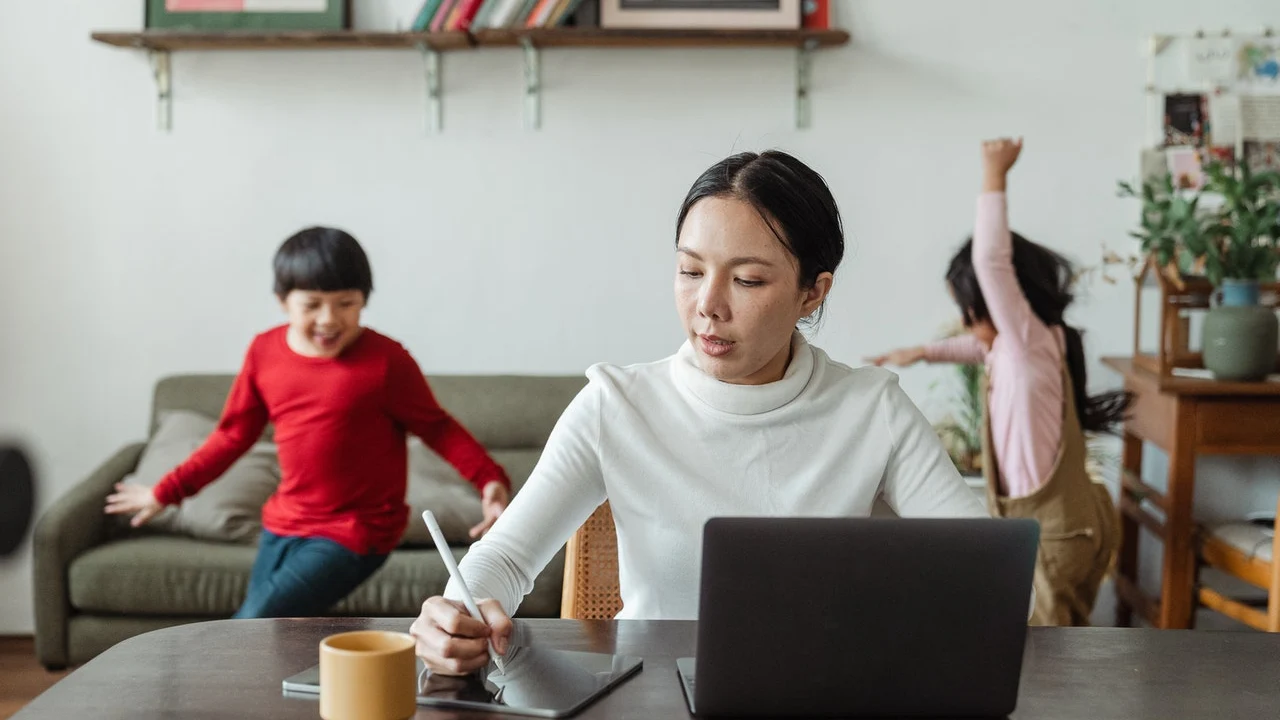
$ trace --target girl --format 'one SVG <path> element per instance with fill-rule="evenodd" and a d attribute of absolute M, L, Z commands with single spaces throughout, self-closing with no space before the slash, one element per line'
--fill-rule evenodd
<path fill-rule="evenodd" d="M 608 498 L 617 525 L 622 618 L 696 618 L 702 526 L 712 516 L 868 516 L 878 495 L 902 516 L 988 517 L 981 504 L 960 478 L 936 434 L 890 373 L 876 368 L 853 369 L 832 360 L 796 331 L 797 323 L 820 314 L 845 249 L 840 217 L 829 188 L 816 172 L 784 152 L 740 153 L 712 166 L 692 186 L 677 217 L 674 285 L 676 306 L 687 338 L 676 354 L 656 362 L 630 366 L 596 365 L 588 370 L 589 384 L 562 415 L 530 479 L 486 537 L 471 547 L 460 568 L 487 621 L 470 618 L 451 584 L 443 597 L 428 598 L 412 628 L 419 654 L 434 672 L 464 675 L 487 664 L 487 637 L 504 653 L 511 631 L 510 619 L 538 573 L 597 506 Z"/>
<path fill-rule="evenodd" d="M 1064 312 L 1071 301 L 1072 265 L 1061 256 L 1008 230 L 1005 179 L 1021 152 L 1022 140 L 1000 139 L 982 145 L 983 191 L 979 198 L 974 235 L 953 258 L 946 279 L 970 334 L 926 346 L 902 349 L 871 359 L 874 364 L 908 366 L 920 361 L 985 364 L 988 383 L 985 399 L 983 466 L 991 512 L 1002 517 L 1031 517 L 1041 523 L 1041 544 L 1034 585 L 1036 601 L 1031 623 L 1043 625 L 1086 625 L 1102 579 L 1118 545 L 1114 508 L 1104 486 L 1093 484 L 1086 470 L 1086 449 L 1083 431 L 1107 431 L 1121 419 L 1129 398 L 1123 393 L 1086 396 L 1086 368 L 1080 332 L 1064 323 Z"/>

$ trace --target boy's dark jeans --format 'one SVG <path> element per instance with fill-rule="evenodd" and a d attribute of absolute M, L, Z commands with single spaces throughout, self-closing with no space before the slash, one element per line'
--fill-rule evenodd
<path fill-rule="evenodd" d="M 376 571 L 385 562 L 387 555 L 360 555 L 329 539 L 279 536 L 264 529 L 261 534 L 258 552 L 253 566 L 246 598 L 233 618 L 306 617 L 320 615 L 346 596 Z"/>

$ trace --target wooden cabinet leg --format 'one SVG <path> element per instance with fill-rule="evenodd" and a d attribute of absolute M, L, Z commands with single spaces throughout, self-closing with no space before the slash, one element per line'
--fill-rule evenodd
<path fill-rule="evenodd" d="M 1159 627 L 1167 629 L 1185 629 L 1190 627 L 1194 608 L 1194 531 L 1192 515 L 1195 479 L 1195 400 L 1180 398 L 1177 404 L 1176 419 L 1177 425 L 1169 455 L 1168 486 L 1166 495 L 1167 511 Z"/>

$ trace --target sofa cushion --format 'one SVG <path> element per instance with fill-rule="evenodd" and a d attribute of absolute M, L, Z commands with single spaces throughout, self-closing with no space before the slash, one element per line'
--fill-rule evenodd
<path fill-rule="evenodd" d="M 230 542 L 255 543 L 261 528 L 261 507 L 278 486 L 280 475 L 275 446 L 269 443 L 258 443 L 215 481 L 177 506 L 166 508 L 149 523 L 149 530 L 183 534 L 202 539 Z M 178 410 L 161 413 L 158 429 L 148 442 L 135 472 L 125 480 L 151 487 L 158 483 L 164 475 L 187 459 L 216 428 L 216 420 L 194 412 Z"/>
<path fill-rule="evenodd" d="M 513 489 L 517 494 L 527 481 L 539 460 L 541 455 L 541 449 L 511 449 L 507 450 L 491 450 L 490 454 L 496 462 L 503 466 L 512 482 Z"/>
<path fill-rule="evenodd" d="M 430 375 L 428 381 L 437 401 L 487 448 L 494 450 L 539 448 L 544 446 L 553 428 L 569 404 L 587 384 L 585 375 L 570 376 Z"/>
<path fill-rule="evenodd" d="M 432 547 L 433 543 L 428 530 L 421 519 L 423 510 L 431 510 L 436 517 L 446 538 L 451 545 L 466 545 L 473 542 L 468 531 L 483 519 L 480 497 L 473 485 L 461 477 L 457 470 L 415 437 L 409 439 L 409 475 L 406 501 L 410 508 L 409 521 L 401 542 L 404 547 Z M 524 484 L 541 454 L 539 450 L 498 450 L 490 453 L 494 460 L 505 468 L 516 492 Z"/>
<path fill-rule="evenodd" d="M 77 557 L 69 567 L 69 593 L 72 606 L 80 612 L 112 614 L 227 617 L 234 613 L 244 598 L 256 548 L 238 544 L 216 543 L 175 536 L 154 536 L 128 539 L 99 546 Z M 393 552 L 382 568 L 331 611 L 335 615 L 412 617 L 417 615 L 424 599 L 443 592 L 449 574 L 435 549 L 400 549 Z M 535 582 L 535 590 L 523 603 L 518 614 L 527 617 L 553 617 L 558 615 L 563 572 L 563 552 L 553 560 Z M 454 558 L 464 557 L 467 548 L 454 548 Z"/>
<path fill-rule="evenodd" d="M 1273 559 L 1274 531 L 1249 522 L 1226 522 L 1209 526 L 1207 530 L 1217 540 L 1234 548 L 1249 558 L 1270 563 Z"/>
<path fill-rule="evenodd" d="M 166 412 L 176 410 L 185 410 L 207 417 L 216 418 L 221 416 L 236 374 L 190 374 L 165 377 L 158 381 L 153 392 L 150 431 L 152 435 L 157 431 Z M 273 441 L 274 427 L 269 423 L 260 439 L 269 442 Z"/>
<path fill-rule="evenodd" d="M 480 496 L 472 484 L 466 480 L 449 464 L 417 438 L 410 436 L 408 444 L 408 464 L 409 470 L 406 503 L 409 507 L 409 521 L 401 540 L 402 545 L 417 547 L 432 547 L 434 543 L 421 517 L 423 510 L 432 510 L 449 544 L 467 545 L 472 542 L 468 531 L 483 519 Z"/>
<path fill-rule="evenodd" d="M 68 571 L 69 598 L 72 606 L 80 611 L 129 614 L 230 616 L 244 599 L 256 548 L 240 544 L 214 543 L 176 536 L 151 536 L 126 539 L 96 547 L 73 559 Z"/>

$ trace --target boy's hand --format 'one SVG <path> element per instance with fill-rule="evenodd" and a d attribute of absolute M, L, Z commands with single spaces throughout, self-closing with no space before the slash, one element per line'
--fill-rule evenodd
<path fill-rule="evenodd" d="M 908 367 L 925 359 L 925 351 L 923 347 L 914 347 L 895 350 L 885 354 L 865 359 L 868 363 L 878 366 L 890 365 L 900 367 Z"/>
<path fill-rule="evenodd" d="M 138 527 L 148 522 L 163 509 L 163 505 L 156 501 L 150 487 L 132 483 L 117 483 L 114 487 L 116 492 L 106 498 L 105 512 L 109 514 L 133 514 L 130 524 L 133 527 Z"/>
<path fill-rule="evenodd" d="M 983 192 L 1001 192 L 1005 190 L 1005 179 L 1008 172 L 1016 162 L 1022 149 L 1022 139 L 1001 138 L 996 140 L 984 141 L 981 148 L 983 171 Z"/>
<path fill-rule="evenodd" d="M 473 539 L 480 537 L 490 529 L 509 504 L 510 495 L 504 484 L 498 481 L 492 481 L 485 485 L 482 494 L 482 508 L 484 520 L 470 530 L 470 535 Z"/>

